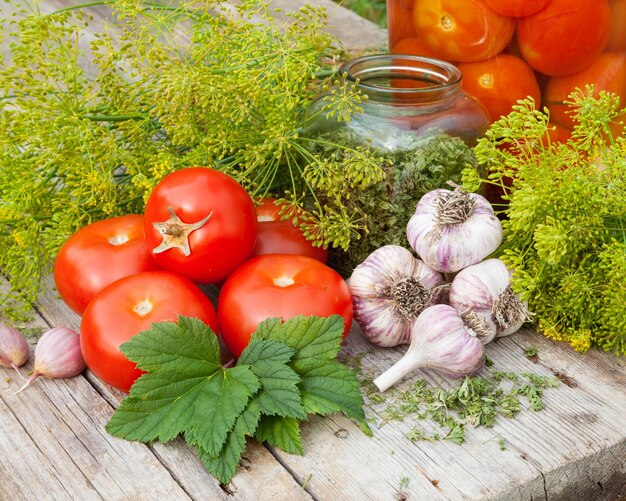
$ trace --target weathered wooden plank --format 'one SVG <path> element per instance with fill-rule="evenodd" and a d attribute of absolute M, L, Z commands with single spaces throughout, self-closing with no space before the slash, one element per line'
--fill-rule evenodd
<path fill-rule="evenodd" d="M 593 357 L 576 353 L 567 346 L 554 343 L 530 331 L 524 331 L 489 345 L 488 354 L 497 369 L 550 375 L 556 373 L 569 383 L 545 393 L 546 409 L 540 412 L 524 411 L 511 420 L 503 418 L 491 429 L 473 429 L 466 432 L 466 441 L 461 447 L 449 442 L 412 444 L 404 435 L 413 426 L 409 421 L 382 423 L 382 412 L 386 404 L 369 403 L 368 414 L 374 421 L 374 438 L 365 437 L 354 424 L 340 417 L 314 421 L 303 428 L 304 458 L 276 452 L 300 480 L 311 476 L 308 486 L 313 496 L 320 499 L 349 499 L 355 492 L 361 499 L 376 499 L 404 495 L 414 499 L 490 499 L 514 500 L 549 499 L 610 499 L 624 493 L 626 478 L 626 421 L 622 415 L 626 405 L 625 382 L 626 372 L 618 365 L 614 365 L 610 355 L 594 352 Z M 363 372 L 374 377 L 400 357 L 403 348 L 368 353 L 362 360 Z M 355 357 L 372 349 L 361 337 L 351 335 L 347 351 Z M 539 362 L 535 365 L 523 355 L 523 348 L 531 345 L 539 348 Z M 418 374 L 435 384 L 445 386 L 447 381 L 426 370 Z M 508 449 L 500 452 L 496 441 L 501 438 L 505 440 Z M 399 389 L 408 389 L 417 375 L 399 385 Z M 341 465 L 341 483 L 334 465 Z M 331 463 L 319 458 L 333 458 Z"/>
<path fill-rule="evenodd" d="M 271 5 L 287 12 L 292 12 L 307 4 L 324 7 L 328 15 L 328 21 L 327 30 L 339 39 L 345 48 L 353 52 L 385 52 L 387 48 L 387 32 L 375 24 L 340 6 L 331 0 L 272 0 Z"/>
<path fill-rule="evenodd" d="M 189 499 L 185 492 L 146 446 L 117 439 L 108 435 L 103 427 L 113 410 L 83 376 L 65 380 L 50 380 L 41 378 L 20 394 L 14 394 L 23 382 L 11 371 L 0 367 L 0 381 L 6 381 L 7 388 L 0 392 L 0 421 L 2 432 L 0 436 L 0 465 L 11 474 L 0 479 L 0 487 L 16 495 L 9 499 L 116 499 L 129 498 L 141 500 L 175 495 L 177 499 Z M 49 326 L 41 317 L 37 317 L 31 326 L 45 329 Z M 24 369 L 32 369 L 32 360 Z"/>
<path fill-rule="evenodd" d="M 211 493 L 211 499 L 223 499 L 228 495 L 236 494 L 243 499 L 279 499 L 286 496 L 294 500 L 311 498 L 266 448 L 252 440 L 244 453 L 242 463 L 245 467 L 240 468 L 230 484 L 222 488 L 217 480 L 207 473 L 191 447 L 187 446 L 183 440 L 179 439 L 166 444 L 155 443 L 150 446 L 152 452 L 192 499 L 206 499 L 207 493 Z M 59 300 L 53 289 L 52 277 L 48 277 L 42 294 L 38 302 L 38 309 L 43 318 L 52 326 L 66 326 L 80 330 L 80 318 Z M 100 380 L 87 370 L 84 376 L 91 384 L 109 403 L 110 412 L 103 423 L 107 421 L 113 410 L 126 395 Z"/>

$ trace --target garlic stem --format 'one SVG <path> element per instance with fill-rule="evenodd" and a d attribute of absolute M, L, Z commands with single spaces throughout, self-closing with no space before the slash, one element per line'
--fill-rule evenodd
<path fill-rule="evenodd" d="M 472 329 L 466 325 L 460 314 L 452 306 L 440 304 L 425 309 L 418 317 L 411 331 L 411 342 L 406 352 L 402 358 L 373 381 L 375 385 L 381 392 L 387 389 L 416 369 L 427 368 L 435 370 L 452 377 L 462 377 L 480 372 L 484 365 L 485 360 L 483 344 Z"/>
<path fill-rule="evenodd" d="M 31 383 L 35 380 L 42 374 L 37 371 L 34 371 L 30 377 L 20 389 L 13 393 L 16 395 L 20 393 L 30 386 Z"/>
<path fill-rule="evenodd" d="M 400 360 L 382 374 L 372 381 L 381 393 L 383 392 L 402 379 L 412 371 L 419 368 L 421 365 L 419 360 L 416 361 L 415 354 L 408 351 Z"/>

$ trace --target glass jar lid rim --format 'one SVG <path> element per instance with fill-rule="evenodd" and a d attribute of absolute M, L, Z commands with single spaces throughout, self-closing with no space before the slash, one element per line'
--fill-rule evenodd
<path fill-rule="evenodd" d="M 459 69 L 454 65 L 445 61 L 421 56 L 402 54 L 373 54 L 352 59 L 344 63 L 339 70 L 341 75 L 346 75 L 347 80 L 356 83 L 364 89 L 381 93 L 408 94 L 432 92 L 434 90 L 455 87 L 460 83 L 462 75 Z M 417 72 L 426 72 L 431 76 L 436 77 L 436 81 L 433 85 L 416 87 L 390 88 L 366 83 L 359 78 L 360 71 L 355 73 L 352 69 L 366 63 L 374 65 L 372 71 L 409 70 L 413 69 Z M 406 65 L 398 65 L 403 62 Z"/>

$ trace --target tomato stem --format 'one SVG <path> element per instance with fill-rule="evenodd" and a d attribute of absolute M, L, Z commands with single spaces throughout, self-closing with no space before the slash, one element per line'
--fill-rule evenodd
<path fill-rule="evenodd" d="M 163 235 L 163 239 L 159 246 L 155 247 L 152 252 L 156 254 L 163 252 L 171 248 L 177 248 L 181 250 L 185 256 L 189 256 L 191 253 L 189 242 L 189 235 L 194 231 L 203 227 L 212 216 L 212 211 L 204 218 L 194 223 L 184 223 L 176 213 L 172 207 L 168 207 L 168 211 L 170 215 L 169 219 L 165 221 L 152 223 L 154 227 Z"/>

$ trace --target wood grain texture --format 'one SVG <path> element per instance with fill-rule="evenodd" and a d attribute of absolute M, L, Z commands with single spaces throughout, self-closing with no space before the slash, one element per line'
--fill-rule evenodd
<path fill-rule="evenodd" d="M 323 418 L 314 417 L 302 426 L 304 456 L 294 456 L 251 441 L 245 452 L 241 468 L 229 486 L 222 486 L 205 471 L 192 449 L 179 439 L 167 444 L 142 445 L 110 437 L 103 427 L 124 395 L 97 379 L 91 372 L 69 380 L 39 380 L 23 394 L 12 395 L 19 383 L 13 372 L 0 368 L 0 500 L 122 500 L 165 499 L 224 500 L 229 499 L 410 500 L 613 500 L 626 495 L 626 360 L 593 350 L 582 356 L 564 344 L 554 343 L 526 329 L 489 345 L 488 354 L 498 369 L 558 376 L 564 384 L 545 393 L 546 410 L 538 413 L 526 409 L 513 419 L 499 419 L 493 428 L 467 430 L 465 444 L 410 442 L 405 436 L 417 423 L 408 419 L 402 422 L 384 421 L 384 403 L 369 402 L 366 411 L 375 435 L 367 438 L 353 422 L 340 415 Z M 328 0 L 311 0 L 311 4 L 324 6 L 329 14 L 329 28 L 350 50 L 383 50 L 386 43 L 386 32 Z M 344 356 L 362 356 L 362 374 L 373 379 L 401 356 L 403 348 L 373 351 L 355 326 L 344 350 Z M 46 292 L 42 295 L 32 327 L 67 326 L 79 329 L 80 319 L 57 298 L 48 279 Z M 422 371 L 389 393 L 408 388 L 415 377 L 422 377 L 442 387 L 450 383 L 432 372 Z M 301 7 L 305 0 L 274 0 L 273 5 L 288 11 Z M 535 346 L 539 353 L 535 364 L 523 355 L 524 347 Z M 41 8 L 52 9 L 76 3 L 62 0 L 44 2 Z M 108 13 L 106 7 L 92 10 L 98 22 Z M 86 31 L 79 42 L 87 45 L 94 33 Z M 499 439 L 506 441 L 506 451 L 499 451 Z"/>
<path fill-rule="evenodd" d="M 338 38 L 347 49 L 354 52 L 366 51 L 371 52 L 387 52 L 387 32 L 375 24 L 340 6 L 331 0 L 317 0 L 313 1 L 299 0 L 273 0 L 272 5 L 289 13 L 307 4 L 324 7 L 328 15 L 328 21 L 327 30 Z"/>
<path fill-rule="evenodd" d="M 303 428 L 304 458 L 276 452 L 300 480 L 311 474 L 309 489 L 316 498 L 327 499 L 389 499 L 401 497 L 412 499 L 489 499 L 507 500 L 554 499 L 612 499 L 626 492 L 626 392 L 626 370 L 609 355 L 594 351 L 592 356 L 576 353 L 568 346 L 552 342 L 528 330 L 523 330 L 513 336 L 491 343 L 487 350 L 495 369 L 557 376 L 567 382 L 545 392 L 546 409 L 540 412 L 525 409 L 513 419 L 500 418 L 493 428 L 469 429 L 462 447 L 446 441 L 434 443 L 424 442 L 411 443 L 405 436 L 417 423 L 408 419 L 403 422 L 385 422 L 383 415 L 386 403 L 369 403 L 367 413 L 373 424 L 374 438 L 365 437 L 354 424 L 340 416 L 314 420 Z M 354 331 L 346 347 L 347 353 L 354 357 L 367 353 L 362 359 L 363 373 L 371 379 L 382 372 L 401 356 L 403 348 L 375 351 Z M 394 392 L 407 389 L 418 376 L 436 385 L 446 387 L 449 382 L 428 371 L 421 371 L 389 392 L 392 400 Z M 539 360 L 534 364 L 524 356 L 523 349 L 530 346 L 539 348 Z M 506 451 L 499 451 L 498 439 L 506 441 Z M 343 473 L 339 483 L 336 472 L 338 465 Z M 331 462 L 319 458 L 333 458 Z"/>
<path fill-rule="evenodd" d="M 242 463 L 245 467 L 241 467 L 229 485 L 223 486 L 206 471 L 193 450 L 181 438 L 167 444 L 155 443 L 149 446 L 152 452 L 192 499 L 203 500 L 209 494 L 215 499 L 225 499 L 236 492 L 244 499 L 281 499 L 284 495 L 294 500 L 309 499 L 308 495 L 266 448 L 255 442 L 251 442 L 244 453 Z M 68 326 L 80 330 L 80 318 L 59 300 L 53 288 L 51 277 L 47 279 L 44 292 L 41 296 L 37 306 L 40 313 L 51 326 Z M 111 406 L 109 416 L 125 395 L 100 380 L 87 370 L 84 376 Z"/>

